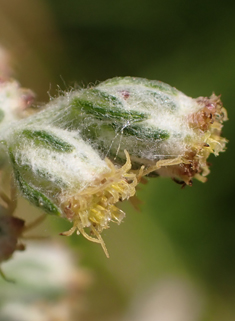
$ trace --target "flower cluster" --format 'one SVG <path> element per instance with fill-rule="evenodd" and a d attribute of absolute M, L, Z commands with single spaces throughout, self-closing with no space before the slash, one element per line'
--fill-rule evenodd
<path fill-rule="evenodd" d="M 70 235 L 75 231 L 90 240 L 101 244 L 108 257 L 108 253 L 100 234 L 103 229 L 108 228 L 111 221 L 120 223 L 125 215 L 116 205 L 119 201 L 127 200 L 135 194 L 136 187 L 143 176 L 168 176 L 184 184 L 191 185 L 193 177 L 203 181 L 209 172 L 207 158 L 212 153 L 216 155 L 225 149 L 226 140 L 220 136 L 223 121 L 227 119 L 226 112 L 219 97 L 213 95 L 208 98 L 201 97 L 193 99 L 174 88 L 161 82 L 137 78 L 125 77 L 110 79 L 94 87 L 72 91 L 51 101 L 44 110 L 17 122 L 7 128 L 4 126 L 0 127 L 0 139 L 3 143 L 3 149 L 10 161 L 14 173 L 15 181 L 22 195 L 32 203 L 47 213 L 58 215 L 73 222 L 73 227 L 62 235 Z M 11 110 L 0 102 L 0 110 Z"/>

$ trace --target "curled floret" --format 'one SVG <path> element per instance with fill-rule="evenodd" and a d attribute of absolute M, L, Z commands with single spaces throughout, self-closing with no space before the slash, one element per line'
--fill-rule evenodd
<path fill-rule="evenodd" d="M 127 159 L 125 164 L 120 168 L 116 168 L 110 160 L 106 158 L 105 160 L 109 169 L 106 173 L 104 173 L 91 184 L 78 194 L 71 197 L 63 196 L 61 197 L 67 199 L 62 204 L 62 208 L 66 218 L 73 222 L 73 226 L 69 231 L 62 233 L 62 235 L 71 236 L 76 230 L 78 235 L 81 233 L 84 237 L 93 242 L 100 243 L 102 246 L 107 257 L 109 256 L 105 245 L 100 233 L 105 229 L 109 228 L 109 224 L 111 221 L 120 224 L 126 214 L 122 210 L 115 206 L 116 203 L 120 201 L 127 200 L 135 194 L 135 188 L 138 182 L 135 173 L 129 173 L 131 168 L 131 164 L 129 155 L 126 150 L 125 152 Z M 91 233 L 93 236 L 88 235 L 85 231 L 84 228 L 90 228 Z"/>

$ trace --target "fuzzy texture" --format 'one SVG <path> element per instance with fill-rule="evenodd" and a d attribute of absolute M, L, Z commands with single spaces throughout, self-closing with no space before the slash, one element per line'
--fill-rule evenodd
<path fill-rule="evenodd" d="M 219 98 L 213 94 L 210 98 L 202 98 L 192 99 L 176 89 L 159 81 L 152 81 L 140 78 L 125 77 L 110 79 L 94 87 L 72 91 L 50 102 L 43 111 L 17 122 L 12 122 L 13 126 L 0 128 L 0 138 L 12 164 L 17 184 L 24 197 L 47 213 L 61 216 L 73 222 L 73 227 L 62 235 L 70 235 L 76 231 L 90 240 L 101 244 L 107 256 L 107 251 L 100 234 L 102 230 L 108 228 L 110 221 L 121 222 L 125 214 L 114 204 L 134 196 L 137 183 L 146 175 L 164 175 L 190 185 L 194 176 L 203 182 L 208 172 L 207 159 L 212 152 L 216 155 L 225 148 L 226 139 L 220 137 L 222 123 L 226 118 L 226 112 Z M 86 233 L 85 228 L 90 228 L 91 236 Z"/>
<path fill-rule="evenodd" d="M 114 78 L 101 83 L 95 87 L 68 92 L 49 103 L 46 110 L 35 117 L 32 121 L 33 127 L 35 121 L 39 124 L 47 127 L 56 126 L 70 132 L 76 131 L 84 141 L 97 151 L 102 159 L 108 156 L 115 164 L 124 165 L 126 158 L 123 150 L 127 150 L 130 156 L 133 169 L 140 169 L 143 164 L 145 168 L 144 174 L 169 176 L 188 184 L 192 184 L 192 178 L 195 177 L 204 182 L 205 177 L 209 172 L 207 161 L 208 156 L 212 153 L 216 155 L 225 149 L 226 139 L 220 137 L 223 120 L 227 120 L 226 111 L 223 107 L 219 97 L 213 95 L 209 98 L 200 97 L 196 99 L 188 97 L 176 89 L 160 81 L 148 80 L 140 78 L 125 77 L 123 78 Z M 30 124 L 30 119 L 26 124 Z"/>
<path fill-rule="evenodd" d="M 108 257 L 108 253 L 100 234 L 103 230 L 108 228 L 111 221 L 120 224 L 126 214 L 115 206 L 117 202 L 128 199 L 134 195 L 137 182 L 136 174 L 129 173 L 131 166 L 128 152 L 126 152 L 127 163 L 121 167 L 116 167 L 107 159 L 101 159 L 98 153 L 89 145 L 82 140 L 77 131 L 69 131 L 54 125 L 41 124 L 37 119 L 42 116 L 39 114 L 18 123 L 12 130 L 5 134 L 4 140 L 7 148 L 17 184 L 23 196 L 33 204 L 49 214 L 53 214 L 66 218 L 74 224 L 70 231 L 61 234 L 68 236 L 75 232 L 80 233 L 89 240 L 101 244 Z M 88 235 L 85 228 L 89 228 L 93 236 Z"/>

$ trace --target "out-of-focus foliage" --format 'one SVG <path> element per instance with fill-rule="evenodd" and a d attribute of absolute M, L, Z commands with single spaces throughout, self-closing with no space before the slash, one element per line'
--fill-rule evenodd
<path fill-rule="evenodd" d="M 156 1 L 152 0 L 141 1 L 73 0 L 36 0 L 8 1 L 0 0 L 0 42 L 11 51 L 15 64 L 16 76 L 24 86 L 33 89 L 38 95 L 38 101 L 48 100 L 47 91 L 54 95 L 57 83 L 63 90 L 76 83 L 80 85 L 92 83 L 116 76 L 136 76 L 161 80 L 177 88 L 192 97 L 209 96 L 214 91 L 216 95 L 220 94 L 230 120 L 224 127 L 223 136 L 229 139 L 228 150 L 218 158 L 211 157 L 211 173 L 206 184 L 195 182 L 194 186 L 183 189 L 168 179 L 153 179 L 137 193 L 143 202 L 140 212 L 136 212 L 129 204 L 125 209 L 127 216 L 124 223 L 118 227 L 114 226 L 103 235 L 111 256 L 109 260 L 105 258 L 100 248 L 75 236 L 69 242 L 83 255 L 83 262 L 94 269 L 96 281 L 90 294 L 90 305 L 89 320 L 109 320 L 112 315 L 123 313 L 123 307 L 128 307 L 130 302 L 138 302 L 139 308 L 144 300 L 133 299 L 149 287 L 156 288 L 164 280 L 175 279 L 190 283 L 195 296 L 192 306 L 198 305 L 197 313 L 190 312 L 186 321 L 195 320 L 235 320 L 235 239 L 234 172 L 235 128 L 234 124 L 235 44 L 234 38 L 235 30 L 234 15 L 235 3 L 223 1 L 200 1 L 194 2 L 183 0 Z M 65 231 L 69 226 L 62 221 L 58 222 L 58 231 Z M 51 225 L 57 224 L 57 219 L 51 219 Z M 171 307 L 170 300 L 167 309 Z"/>

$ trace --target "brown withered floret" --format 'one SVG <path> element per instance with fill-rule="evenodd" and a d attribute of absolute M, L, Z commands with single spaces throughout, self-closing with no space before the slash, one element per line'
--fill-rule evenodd
<path fill-rule="evenodd" d="M 26 246 L 22 243 L 21 239 L 25 238 L 24 233 L 39 224 L 45 219 L 45 215 L 41 216 L 27 226 L 25 224 L 25 220 L 17 217 L 13 216 L 16 205 L 15 191 L 13 190 L 11 199 L 4 193 L 0 190 L 0 197 L 1 201 L 0 210 L 0 264 L 5 261 L 9 260 L 16 251 L 24 251 Z M 0 268 L 0 275 L 7 281 L 13 282 L 8 279 Z M 26 238 L 31 238 L 30 236 Z"/>
<path fill-rule="evenodd" d="M 183 186 L 188 185 L 192 186 L 192 180 L 194 177 L 203 182 L 207 180 L 205 176 L 207 176 L 209 172 L 209 163 L 206 161 L 211 153 L 218 155 L 219 152 L 224 150 L 227 140 L 220 136 L 223 121 L 227 120 L 227 113 L 221 102 L 220 97 L 213 94 L 210 98 L 199 97 L 196 101 L 199 106 L 199 110 L 196 112 L 189 115 L 186 120 L 191 128 L 198 134 L 198 140 L 192 141 L 188 144 L 188 151 L 183 155 L 174 159 L 166 159 L 158 161 L 155 166 L 151 166 L 144 171 L 145 175 L 150 175 L 153 171 L 162 176 L 170 176 L 174 181 L 182 183 Z"/>
<path fill-rule="evenodd" d="M 2 262 L 8 260 L 16 250 L 21 251 L 25 249 L 24 245 L 18 241 L 19 238 L 22 234 L 24 230 L 25 225 L 25 221 L 19 218 L 7 215 L 1 215 L 0 218 L 0 262 Z"/>
<path fill-rule="evenodd" d="M 225 115 L 223 106 L 219 96 L 216 96 L 214 93 L 210 98 L 206 97 L 200 97 L 196 100 L 198 104 L 202 106 L 200 110 L 195 113 L 191 114 L 189 117 L 189 125 L 193 128 L 198 128 L 204 131 L 207 131 L 211 125 L 212 124 L 216 121 L 220 123 L 224 120 Z"/>

